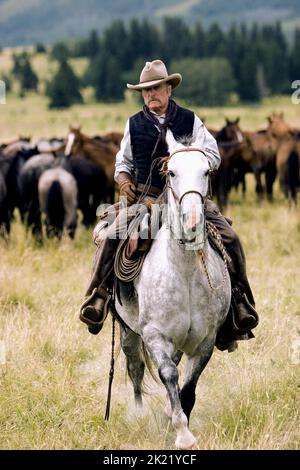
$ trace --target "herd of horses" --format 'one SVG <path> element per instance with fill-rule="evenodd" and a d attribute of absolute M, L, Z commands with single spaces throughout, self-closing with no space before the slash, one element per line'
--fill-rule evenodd
<path fill-rule="evenodd" d="M 239 118 L 233 121 L 226 119 L 226 125 L 219 131 L 209 130 L 216 138 L 221 156 L 221 165 L 214 178 L 213 185 L 213 191 L 222 210 L 227 206 L 230 190 L 241 185 L 244 195 L 246 190 L 245 175 L 249 172 L 254 174 L 258 199 L 262 199 L 265 193 L 269 200 L 273 201 L 273 187 L 276 177 L 278 177 L 281 189 L 291 204 L 297 204 L 297 194 L 300 184 L 299 180 L 300 148 L 300 130 L 291 126 L 286 122 L 282 113 L 273 113 L 268 119 L 268 125 L 265 129 L 255 132 L 243 131 L 239 125 Z"/>
<path fill-rule="evenodd" d="M 0 234 L 7 238 L 17 208 L 24 224 L 38 240 L 42 240 L 44 231 L 48 237 L 55 236 L 60 238 L 65 230 L 73 239 L 77 225 L 78 211 L 82 214 L 81 221 L 86 228 L 94 224 L 99 203 L 114 203 L 116 189 L 114 179 L 115 159 L 123 135 L 117 131 L 100 136 L 89 137 L 78 128 L 70 128 L 66 139 L 42 139 L 33 144 L 29 138 L 19 138 L 18 140 L 0 145 Z M 255 132 L 247 132 L 241 129 L 238 118 L 232 121 L 227 119 L 225 124 L 220 131 L 209 129 L 216 138 L 221 156 L 221 166 L 213 177 L 212 185 L 213 193 L 221 210 L 227 206 L 231 189 L 241 185 L 244 195 L 246 190 L 246 181 L 245 176 L 249 171 L 255 175 L 257 198 L 262 198 L 265 192 L 270 201 L 273 197 L 273 185 L 277 175 L 283 192 L 290 201 L 297 202 L 297 192 L 299 188 L 300 131 L 290 126 L 281 114 L 274 113 L 269 117 L 266 129 Z"/>
<path fill-rule="evenodd" d="M 66 139 L 42 139 L 33 145 L 28 138 L 21 138 L 0 147 L 0 228 L 2 236 L 7 237 L 10 232 L 11 223 L 15 216 L 15 210 L 19 211 L 21 220 L 38 241 L 42 241 L 44 231 L 47 237 L 56 236 L 60 238 L 65 230 L 72 239 L 74 237 L 78 218 L 78 211 L 82 213 L 81 223 L 86 227 L 93 225 L 96 219 L 97 208 L 102 202 L 113 203 L 115 194 L 114 169 L 115 156 L 118 150 L 122 135 L 116 132 L 91 138 L 83 134 L 79 128 L 71 129 Z"/>

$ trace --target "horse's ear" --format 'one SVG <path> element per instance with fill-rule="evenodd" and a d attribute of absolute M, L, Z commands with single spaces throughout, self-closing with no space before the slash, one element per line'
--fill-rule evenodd
<path fill-rule="evenodd" d="M 226 125 L 229 125 L 230 124 L 230 120 L 226 117 L 225 119 L 226 123 Z"/>
<path fill-rule="evenodd" d="M 270 124 L 272 123 L 272 117 L 270 116 L 268 116 L 267 119 Z"/>
<path fill-rule="evenodd" d="M 240 117 L 237 117 L 235 121 L 235 124 L 238 124 L 240 120 Z"/>
<path fill-rule="evenodd" d="M 172 132 L 168 128 L 166 135 L 166 140 L 168 147 L 169 152 L 171 153 L 171 150 L 177 146 L 178 144 L 178 143 L 174 137 Z"/>

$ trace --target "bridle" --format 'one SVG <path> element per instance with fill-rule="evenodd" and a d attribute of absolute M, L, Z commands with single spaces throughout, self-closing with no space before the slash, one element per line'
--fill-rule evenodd
<path fill-rule="evenodd" d="M 180 198 L 177 197 L 170 183 L 170 176 L 167 172 L 167 179 L 166 186 L 170 189 L 175 200 L 179 205 L 180 206 L 183 199 L 187 194 L 197 194 L 201 197 L 202 204 L 205 204 L 206 198 L 207 200 L 208 194 L 204 196 L 200 193 L 201 192 L 191 190 L 186 192 L 182 194 Z M 172 152 L 168 159 L 168 163 L 170 160 L 175 154 L 183 152 L 191 152 L 191 151 L 195 152 L 199 152 L 203 154 L 206 158 L 206 156 L 205 152 L 201 149 L 199 148 L 189 147 L 185 147 L 187 148 L 183 148 L 173 151 L 175 152 Z M 209 175 L 211 172 L 211 170 L 209 170 Z"/>
<path fill-rule="evenodd" d="M 180 197 L 180 198 L 177 197 L 170 183 L 170 175 L 167 171 L 166 174 L 166 188 L 170 189 L 174 199 L 180 208 L 183 198 L 188 194 L 197 194 L 200 198 L 203 205 L 204 206 L 207 199 L 209 195 L 209 190 L 205 196 L 198 191 L 192 190 L 187 191 L 183 193 Z M 199 152 L 203 154 L 206 158 L 205 152 L 202 149 L 193 147 L 186 147 L 188 148 L 183 148 L 176 150 L 173 152 L 171 154 L 165 162 L 166 165 L 169 162 L 173 155 L 177 153 L 186 152 Z M 179 245 L 186 245 L 186 243 L 181 239 L 177 240 Z M 194 246 L 194 242 L 186 242 L 192 246 L 193 244 Z M 208 174 L 212 173 L 210 169 Z M 209 184 L 208 187 L 209 189 Z"/>

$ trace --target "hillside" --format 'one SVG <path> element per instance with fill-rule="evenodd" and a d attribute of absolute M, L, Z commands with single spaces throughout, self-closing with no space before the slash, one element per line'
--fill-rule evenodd
<path fill-rule="evenodd" d="M 224 0 L 113 0 L 54 0 L 50 2 L 46 0 L 0 0 L 0 46 L 12 46 L 35 43 L 39 41 L 49 43 L 66 37 L 83 37 L 93 28 L 101 31 L 115 19 L 120 18 L 127 20 L 133 17 L 141 18 L 146 17 L 151 21 L 159 22 L 164 15 L 176 15 L 184 17 L 190 22 L 201 19 L 205 25 L 217 20 L 225 27 L 234 21 L 257 22 L 265 22 L 281 20 L 287 31 L 300 23 L 300 4 L 298 0 L 286 0 L 283 4 L 282 0 L 232 0 L 228 2 Z"/>

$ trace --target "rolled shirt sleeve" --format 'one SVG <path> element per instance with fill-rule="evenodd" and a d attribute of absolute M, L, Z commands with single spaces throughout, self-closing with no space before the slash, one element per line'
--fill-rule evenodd
<path fill-rule="evenodd" d="M 120 173 L 123 172 L 130 173 L 128 174 L 133 175 L 134 171 L 133 158 L 131 146 L 130 134 L 129 127 L 129 121 L 128 119 L 125 126 L 124 135 L 120 145 L 120 150 L 117 152 L 116 157 L 115 171 L 114 178 L 116 182 Z"/>
<path fill-rule="evenodd" d="M 197 115 L 195 115 L 194 125 L 193 132 L 193 137 L 196 142 L 201 142 L 201 148 L 205 153 L 210 163 L 211 169 L 216 170 L 219 166 L 221 162 L 221 158 L 219 152 L 216 140 L 210 133 Z"/>

